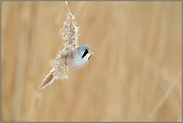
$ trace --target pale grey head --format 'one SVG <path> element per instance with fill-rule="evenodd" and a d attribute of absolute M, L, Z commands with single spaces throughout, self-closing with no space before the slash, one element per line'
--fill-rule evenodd
<path fill-rule="evenodd" d="M 83 58 L 90 52 L 88 51 L 92 51 L 91 50 L 89 46 L 84 44 L 85 45 L 81 45 L 78 49 L 78 54 Z"/>

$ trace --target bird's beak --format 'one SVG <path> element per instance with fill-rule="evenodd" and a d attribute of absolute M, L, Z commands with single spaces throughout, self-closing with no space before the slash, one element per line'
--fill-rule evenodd
<path fill-rule="evenodd" d="M 93 52 L 89 51 L 88 52 L 88 53 L 93 54 L 95 54 Z"/>

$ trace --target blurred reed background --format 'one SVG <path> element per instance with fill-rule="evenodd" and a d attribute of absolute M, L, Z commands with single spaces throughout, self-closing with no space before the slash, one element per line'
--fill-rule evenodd
<path fill-rule="evenodd" d="M 91 49 L 95 53 L 91 58 L 88 65 L 79 70 L 69 72 L 69 79 L 64 81 L 58 80 L 53 83 L 41 91 L 37 89 L 47 73 L 52 69 L 50 65 L 50 60 L 55 58 L 56 56 L 63 47 L 63 41 L 58 31 L 63 27 L 63 22 L 66 21 L 67 8 L 64 1 L 58 2 L 8 2 L 2 1 L 2 24 L 1 56 L 2 76 L 1 82 L 2 95 L 2 121 L 100 121 L 182 121 L 182 77 L 181 72 L 182 64 L 182 27 L 181 1 L 173 2 L 154 2 L 96 2 L 68 2 L 71 11 L 75 17 L 75 20 L 80 28 L 79 45 L 86 44 L 90 45 Z"/>

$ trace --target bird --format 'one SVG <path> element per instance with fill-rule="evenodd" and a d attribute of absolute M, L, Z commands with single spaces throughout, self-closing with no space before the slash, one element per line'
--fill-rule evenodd
<path fill-rule="evenodd" d="M 70 67 L 71 71 L 74 71 L 81 68 L 87 64 L 91 57 L 91 55 L 95 53 L 92 53 L 90 47 L 89 46 L 84 44 L 85 45 L 81 45 L 77 50 L 74 55 L 73 60 L 71 62 L 71 66 L 70 64 L 71 68 Z"/>
<path fill-rule="evenodd" d="M 74 71 L 80 69 L 86 65 L 90 59 L 92 54 L 93 54 L 95 53 L 91 52 L 90 46 L 85 44 L 80 46 L 79 46 L 74 54 L 72 59 L 70 63 L 69 65 L 68 63 L 68 66 L 69 70 Z M 56 78 L 54 78 L 53 73 L 54 71 L 54 67 L 47 75 L 39 87 L 40 90 L 41 88 L 41 90 L 52 83 Z"/>

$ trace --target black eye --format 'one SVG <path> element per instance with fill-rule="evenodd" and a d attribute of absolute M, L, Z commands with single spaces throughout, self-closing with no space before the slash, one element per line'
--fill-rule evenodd
<path fill-rule="evenodd" d="M 88 50 L 86 48 L 82 56 L 82 58 L 84 58 L 88 52 Z"/>

